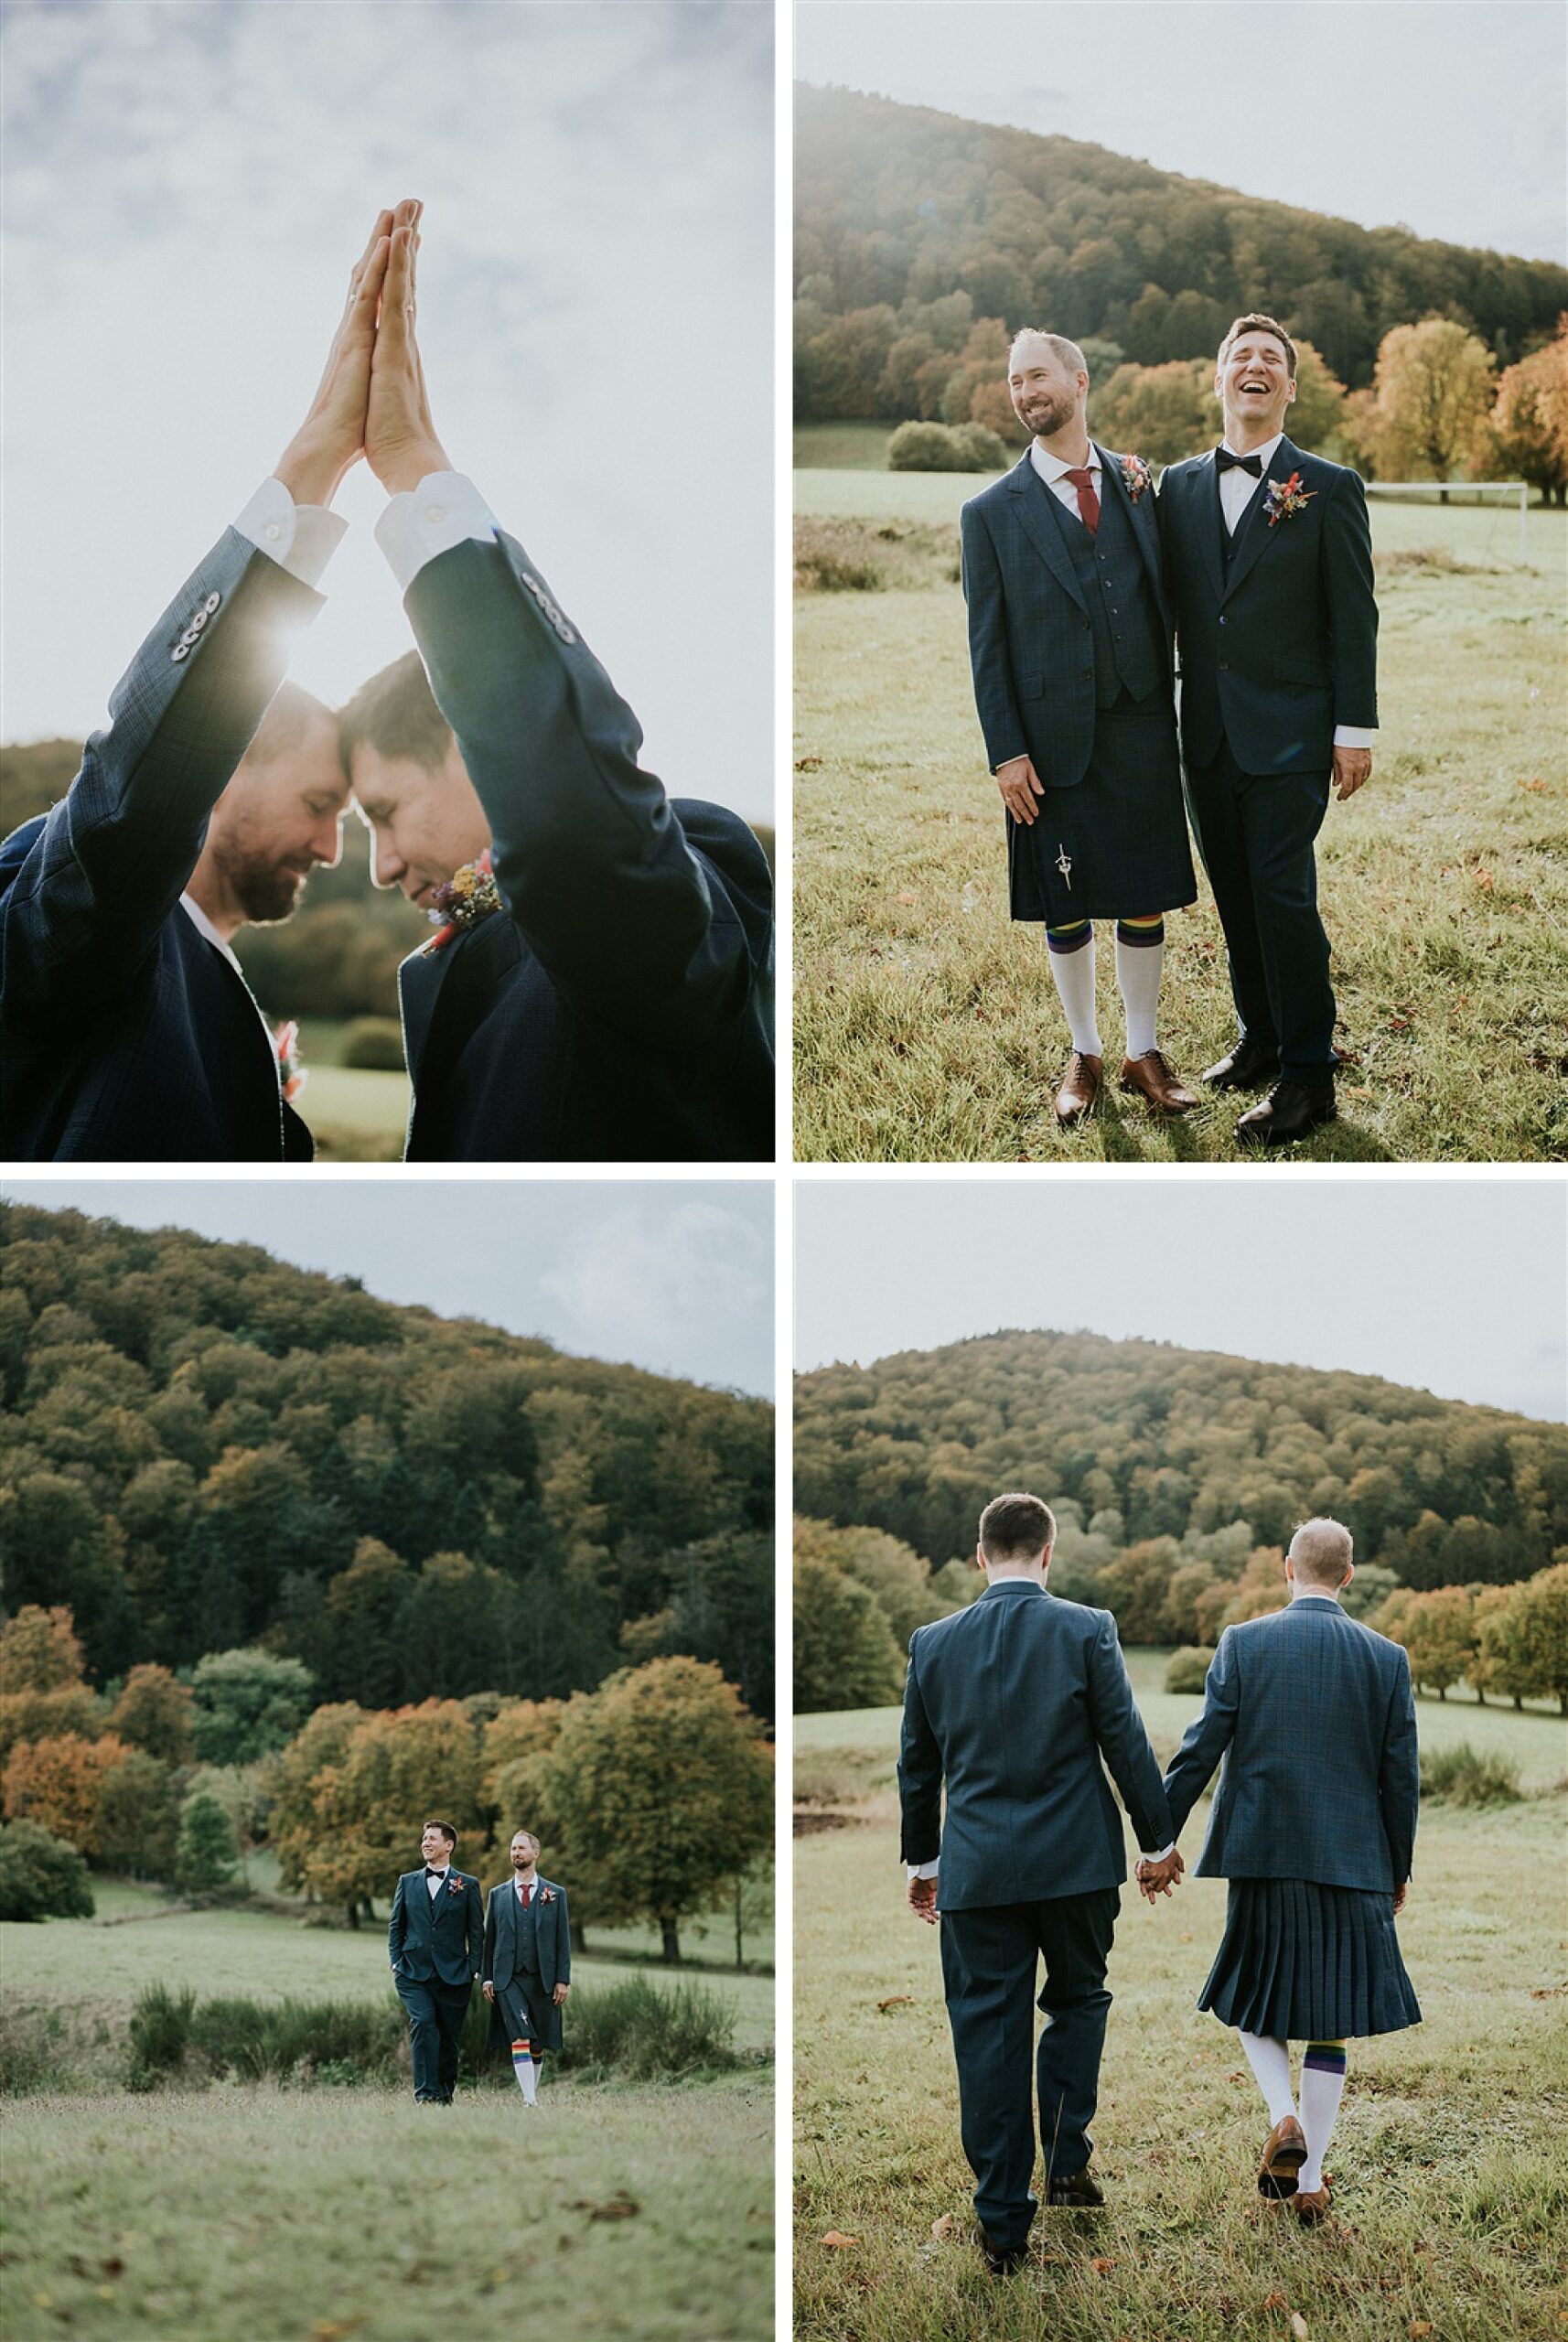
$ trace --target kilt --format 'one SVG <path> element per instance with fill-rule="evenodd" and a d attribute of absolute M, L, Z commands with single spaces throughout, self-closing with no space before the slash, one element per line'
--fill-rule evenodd
<path fill-rule="evenodd" d="M 1399 1950 L 1391 1894 L 1289 1879 L 1240 1877 L 1230 1881 L 1226 1926 L 1212 1969 L 1196 2004 L 1230 2026 L 1282 2040 L 1334 2040 L 1394 2032 L 1421 2022 L 1421 2012 Z"/>
<path fill-rule="evenodd" d="M 559 2051 L 563 2044 L 563 2013 L 555 2006 L 537 1971 L 497 1986 L 496 1999 L 490 2007 L 489 2047 L 504 2050 L 514 2039 L 528 2038 L 536 2051 Z"/>
<path fill-rule="evenodd" d="M 1160 688 L 1138 703 L 1125 696 L 1097 713 L 1093 747 L 1084 779 L 1072 788 L 1047 788 L 1037 800 L 1035 824 L 1022 825 L 1006 814 L 1011 919 L 1062 927 L 1087 918 L 1145 917 L 1195 903 L 1197 892 L 1187 823 L 1174 712 L 1167 693 Z"/>

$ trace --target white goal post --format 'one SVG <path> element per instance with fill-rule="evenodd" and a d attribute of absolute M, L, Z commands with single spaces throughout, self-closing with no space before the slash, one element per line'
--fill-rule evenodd
<path fill-rule="evenodd" d="M 1526 481 L 1493 482 L 1458 481 L 1421 481 L 1403 483 L 1375 481 L 1364 482 L 1369 498 L 1441 497 L 1450 502 L 1464 499 L 1494 497 L 1517 503 L 1519 513 L 1519 560 L 1524 564 L 1527 555 L 1527 515 L 1530 489 Z"/>

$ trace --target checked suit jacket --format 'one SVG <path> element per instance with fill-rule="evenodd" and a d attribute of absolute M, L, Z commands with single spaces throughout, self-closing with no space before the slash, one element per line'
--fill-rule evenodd
<path fill-rule="evenodd" d="M 1366 492 L 1358 474 L 1296 447 L 1283 436 L 1235 532 L 1227 568 L 1214 452 L 1171 466 L 1163 474 L 1156 510 L 1179 653 L 1181 739 L 1189 770 L 1209 765 L 1225 737 L 1240 769 L 1249 774 L 1329 771 L 1336 725 L 1375 728 L 1377 614 Z M 1297 471 L 1310 500 L 1297 512 L 1269 524 L 1266 481 L 1285 481 Z"/>
<path fill-rule="evenodd" d="M 1297 1596 L 1285 1610 L 1226 1628 L 1208 1669 L 1203 1708 L 1185 1736 L 1164 1781 L 1176 1833 L 1219 1764 L 1223 1767 L 1196 1875 L 1304 1879 L 1343 1887 L 1391 1891 L 1409 1879 L 1419 1804 L 1417 1728 L 1408 1658 L 1402 1648 L 1349 1617 L 1332 1596 Z"/>
<path fill-rule="evenodd" d="M 1027 449 L 1012 470 L 961 508 L 962 579 L 976 704 L 991 769 L 1026 753 L 1046 789 L 1076 787 L 1087 773 L 1094 744 L 1097 710 L 1092 627 L 1084 596 L 1061 535 L 1044 502 Z M 1166 598 L 1152 485 L 1133 500 L 1122 473 L 1122 457 L 1094 443 L 1101 458 L 1101 497 L 1119 500 L 1131 524 L 1170 664 L 1172 618 Z"/>
<path fill-rule="evenodd" d="M 389 1957 L 398 1979 L 418 1982 L 439 1982 L 454 1989 L 471 1985 L 480 1971 L 483 1944 L 483 1913 L 479 1881 L 453 1866 L 435 1896 L 430 1896 L 424 1867 L 399 1876 L 389 1922 Z"/>
<path fill-rule="evenodd" d="M 518 544 L 504 535 L 492 544 L 467 540 L 424 565 L 404 599 L 434 692 L 489 820 L 494 875 L 505 906 L 437 951 L 415 953 L 399 972 L 406 1059 L 414 1089 L 407 1160 L 767 1160 L 774 1155 L 772 883 L 761 845 L 738 816 L 700 800 L 672 800 L 637 761 L 641 729 Z"/>
<path fill-rule="evenodd" d="M 534 1929 L 533 1950 L 543 1991 L 543 2005 L 529 2010 L 542 2047 L 557 2049 L 562 2046 L 562 2017 L 551 2000 L 556 1983 L 569 1983 L 571 1970 L 570 1930 L 565 1890 L 556 1883 L 539 1876 L 532 1908 Z M 524 1975 L 518 1933 L 520 1916 L 515 1882 L 510 1875 L 493 1885 L 486 1899 L 482 1980 L 502 1988 Z M 499 2042 L 505 2035 L 499 2009 L 492 2009 L 491 2036 Z"/>
<path fill-rule="evenodd" d="M 91 736 L 67 795 L 45 816 L 25 823 L 0 845 L 0 1106 L 6 1154 L 22 1160 L 306 1160 L 314 1150 L 305 1123 L 282 1099 L 276 1057 L 255 1000 L 228 959 L 199 932 L 178 903 L 203 847 L 209 811 L 249 746 L 284 672 L 290 635 L 320 607 L 320 597 L 230 528 L 158 620 L 111 698 L 109 727 Z"/>
<path fill-rule="evenodd" d="M 956 1614 L 917 1629 L 911 1638 L 898 1771 L 904 1859 L 918 1865 L 940 1858 L 938 1905 L 942 1911 L 1025 1904 L 1119 1886 L 1126 1877 L 1123 1832 L 1105 1773 L 1109 1767 L 1144 1852 L 1156 1853 L 1175 1837 L 1156 1761 L 1136 1708 L 1112 1614 L 1054 1597 L 1032 1583 L 1001 1581 Z"/>

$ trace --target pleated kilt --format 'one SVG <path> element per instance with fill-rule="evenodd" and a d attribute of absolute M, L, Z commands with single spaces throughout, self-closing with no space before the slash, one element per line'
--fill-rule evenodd
<path fill-rule="evenodd" d="M 1083 919 L 1148 916 L 1193 904 L 1197 895 L 1184 802 L 1175 718 L 1168 693 L 1162 687 L 1137 703 L 1124 695 L 1110 708 L 1098 710 L 1090 760 L 1083 779 L 1072 788 L 1046 788 L 1033 826 L 1017 823 L 1007 814 L 1010 917 L 1060 927 Z"/>
<path fill-rule="evenodd" d="M 1421 2012 L 1399 1950 L 1391 1893 L 1341 1887 L 1298 1880 L 1242 1877 L 1230 1881 L 1226 1928 L 1212 1968 L 1197 2003 L 1229 2026 L 1283 2040 L 1335 2040 L 1395 2032 L 1421 2022 Z"/>

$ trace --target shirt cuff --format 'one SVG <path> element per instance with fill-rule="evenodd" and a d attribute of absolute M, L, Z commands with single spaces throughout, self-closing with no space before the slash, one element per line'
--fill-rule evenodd
<path fill-rule="evenodd" d="M 392 496 L 375 527 L 375 536 L 404 593 L 427 563 L 468 538 L 486 543 L 494 541 L 498 525 L 472 481 L 452 471 L 427 475 L 415 489 Z"/>
<path fill-rule="evenodd" d="M 1156 1853 L 1146 1856 L 1145 1859 L 1157 1863 L 1164 1863 L 1175 1851 L 1176 1842 L 1173 1842 Z"/>
<path fill-rule="evenodd" d="M 1370 749 L 1375 747 L 1377 736 L 1376 728 L 1360 727 L 1337 724 L 1334 729 L 1333 747 L 1358 749 Z"/>
<path fill-rule="evenodd" d="M 322 507 L 295 504 L 287 488 L 276 477 L 266 478 L 234 521 L 235 530 L 301 583 L 315 589 L 349 524 L 341 517 Z"/>
<path fill-rule="evenodd" d="M 940 1862 L 933 1860 L 925 1864 L 907 1865 L 908 1878 L 922 1880 L 935 1878 L 938 1875 Z"/>

